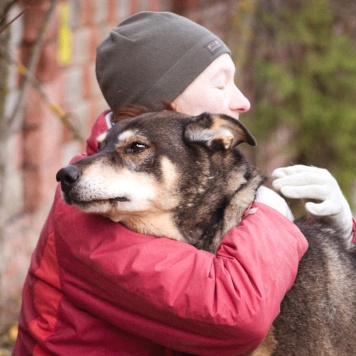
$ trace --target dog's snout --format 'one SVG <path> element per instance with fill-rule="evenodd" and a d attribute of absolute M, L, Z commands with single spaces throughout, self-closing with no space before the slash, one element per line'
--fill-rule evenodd
<path fill-rule="evenodd" d="M 59 170 L 56 175 L 56 180 L 61 183 L 64 184 L 70 185 L 74 183 L 80 178 L 81 174 L 79 170 L 75 167 L 71 165 L 69 165 Z"/>

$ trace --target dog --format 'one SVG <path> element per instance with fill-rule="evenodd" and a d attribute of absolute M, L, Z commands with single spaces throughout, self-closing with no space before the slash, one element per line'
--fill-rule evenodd
<path fill-rule="evenodd" d="M 266 180 L 257 168 L 251 166 L 237 147 L 242 143 L 256 145 L 255 139 L 240 122 L 228 116 L 206 113 L 193 117 L 169 111 L 149 113 L 117 122 L 112 128 L 98 137 L 99 152 L 76 162 L 59 170 L 56 179 L 61 182 L 62 194 L 65 202 L 76 206 L 84 212 L 100 214 L 123 224 L 134 231 L 159 237 L 164 236 L 191 244 L 197 248 L 215 253 L 223 236 L 233 227 L 240 223 L 246 210 L 255 198 L 257 190 Z M 280 315 L 276 319 L 265 341 L 252 355 L 304 355 L 354 355 L 356 351 L 356 250 L 345 243 L 339 231 L 325 222 L 316 220 L 308 221 L 304 219 L 295 222 L 309 241 L 309 248 L 300 263 L 299 271 L 294 285 L 282 302 Z"/>

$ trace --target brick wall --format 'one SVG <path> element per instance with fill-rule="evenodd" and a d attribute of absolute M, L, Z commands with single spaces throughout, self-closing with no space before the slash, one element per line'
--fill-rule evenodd
<path fill-rule="evenodd" d="M 1 144 L 7 158 L 5 184 L 5 195 L 2 206 L 5 213 L 4 232 L 0 239 L 0 333 L 5 326 L 17 319 L 22 284 L 30 261 L 30 257 L 51 204 L 56 183 L 55 178 L 56 171 L 77 153 L 83 151 L 84 142 L 74 141 L 70 132 L 62 123 L 35 89 L 31 87 L 27 90 L 24 108 L 20 112 L 23 119 L 23 128 L 10 136 L 7 144 Z M 165 10 L 177 12 L 201 23 L 223 37 L 224 24 L 228 19 L 228 9 L 234 1 L 215 1 L 191 0 L 187 1 L 153 0 L 65 0 L 56 2 L 56 7 L 44 37 L 43 46 L 36 72 L 36 76 L 50 102 L 60 106 L 77 123 L 84 138 L 88 136 L 92 124 L 100 112 L 107 108 L 95 79 L 95 47 L 118 23 L 131 14 L 143 10 L 160 11 Z M 30 57 L 30 50 L 34 43 L 50 2 L 49 0 L 23 0 L 18 2 L 23 6 L 30 5 L 22 17 L 9 27 L 11 55 L 17 60 L 27 63 Z M 11 67 L 8 84 L 9 92 L 6 102 L 6 113 L 9 114 L 17 104 L 16 99 L 19 92 L 19 77 L 14 67 Z M 17 5 L 11 12 L 9 18 L 14 17 L 22 8 Z"/>

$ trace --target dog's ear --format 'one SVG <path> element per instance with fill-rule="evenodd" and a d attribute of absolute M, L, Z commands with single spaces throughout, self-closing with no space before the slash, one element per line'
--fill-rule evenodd
<path fill-rule="evenodd" d="M 185 129 L 185 139 L 191 142 L 203 143 L 208 147 L 213 149 L 220 148 L 227 149 L 225 150 L 231 149 L 244 142 L 255 147 L 256 143 L 256 140 L 242 124 L 237 120 L 227 115 L 216 114 L 212 115 L 207 113 L 204 113 L 194 118 L 187 125 Z"/>
<path fill-rule="evenodd" d="M 97 143 L 97 147 L 100 152 L 104 147 L 105 145 L 105 140 L 107 136 L 107 131 L 103 132 L 96 137 Z"/>

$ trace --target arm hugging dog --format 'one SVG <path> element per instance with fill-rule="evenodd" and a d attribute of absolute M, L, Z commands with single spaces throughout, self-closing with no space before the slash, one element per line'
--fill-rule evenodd
<path fill-rule="evenodd" d="M 100 152 L 59 170 L 56 178 L 61 181 L 63 196 L 67 203 L 75 205 L 85 212 L 101 214 L 138 232 L 158 236 L 165 236 L 191 244 L 198 248 L 215 253 L 223 236 L 234 226 L 240 223 L 245 214 L 254 213 L 249 208 L 255 197 L 257 188 L 265 181 L 257 170 L 249 165 L 237 148 L 242 141 L 254 146 L 255 140 L 241 123 L 227 116 L 203 114 L 197 117 L 191 117 L 173 112 L 147 114 L 117 123 L 111 130 L 99 137 Z M 297 221 L 297 225 L 308 239 L 310 247 L 300 264 L 300 268 L 295 284 L 283 301 L 280 314 L 275 321 L 263 349 L 264 354 L 283 355 L 352 355 L 356 349 L 356 340 L 352 336 L 356 330 L 356 316 L 354 304 L 356 297 L 356 252 L 348 247 L 339 232 L 332 227 L 315 220 L 311 222 Z"/>

